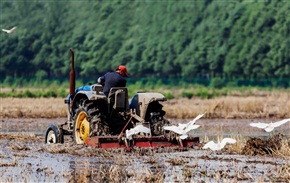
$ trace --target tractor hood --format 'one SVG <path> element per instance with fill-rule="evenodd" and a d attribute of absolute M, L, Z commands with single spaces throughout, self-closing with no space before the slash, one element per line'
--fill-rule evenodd
<path fill-rule="evenodd" d="M 139 102 L 142 102 L 144 104 L 149 104 L 150 102 L 157 101 L 165 101 L 167 100 L 163 94 L 159 93 L 137 93 L 137 94 L 139 97 Z"/>
<path fill-rule="evenodd" d="M 136 93 L 132 98 L 129 105 L 131 109 L 135 109 L 137 114 L 138 115 L 142 118 L 144 119 L 145 117 L 148 106 L 151 102 L 158 101 L 165 101 L 167 100 L 163 94 L 159 93 Z"/>

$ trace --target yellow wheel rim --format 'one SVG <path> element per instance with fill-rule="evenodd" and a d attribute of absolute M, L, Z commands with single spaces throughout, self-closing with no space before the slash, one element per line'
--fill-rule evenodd
<path fill-rule="evenodd" d="M 88 121 L 87 120 L 87 113 L 83 111 L 81 112 L 80 112 L 76 120 L 75 135 L 75 139 L 77 143 L 77 144 L 81 144 L 85 142 L 88 138 L 90 131 L 90 126 Z"/>

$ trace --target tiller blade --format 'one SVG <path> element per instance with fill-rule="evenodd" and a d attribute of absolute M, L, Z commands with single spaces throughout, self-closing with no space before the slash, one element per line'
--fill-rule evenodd
<path fill-rule="evenodd" d="M 166 137 L 162 136 L 144 137 L 134 137 L 133 140 L 129 140 L 124 137 L 120 138 L 117 136 L 97 136 L 93 137 L 89 137 L 86 141 L 87 146 L 92 146 L 105 149 L 108 148 L 127 148 L 127 150 L 129 150 L 135 147 L 148 148 L 152 148 L 175 147 L 179 147 L 183 149 L 186 148 L 195 146 L 199 146 L 199 137 L 189 137 L 183 140 L 179 139 L 177 139 L 169 141 Z"/>

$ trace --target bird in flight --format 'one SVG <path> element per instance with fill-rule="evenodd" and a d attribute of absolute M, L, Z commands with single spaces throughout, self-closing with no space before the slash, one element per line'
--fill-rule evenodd
<path fill-rule="evenodd" d="M 223 141 L 220 141 L 220 137 L 218 135 L 218 140 L 216 144 L 214 141 L 210 141 L 203 146 L 203 149 L 207 149 L 209 148 L 213 151 L 218 151 L 224 148 L 227 143 L 232 144 L 236 143 L 236 140 L 232 138 L 225 138 L 221 140 Z"/>
<path fill-rule="evenodd" d="M 9 30 L 5 29 L 3 29 L 1 30 L 9 34 L 13 32 L 16 28 L 17 27 L 14 27 Z"/>
<path fill-rule="evenodd" d="M 272 123 L 273 122 L 267 123 L 250 123 L 250 126 L 259 128 L 263 129 L 267 132 L 270 132 L 274 130 L 274 128 L 284 124 L 290 121 L 290 118 L 286 119 L 283 119 L 283 120 Z"/>
<path fill-rule="evenodd" d="M 142 125 L 139 125 L 135 126 L 135 127 L 128 130 L 126 130 L 126 138 L 130 140 L 131 140 L 133 135 L 135 134 L 142 133 L 151 133 L 151 130 L 148 128 Z"/>
<path fill-rule="evenodd" d="M 180 135 L 179 139 L 184 139 L 188 137 L 188 133 L 193 130 L 198 128 L 201 125 L 195 125 L 194 123 L 204 115 L 205 113 L 204 114 L 200 114 L 194 119 L 185 124 L 181 124 L 179 123 L 177 127 L 176 125 L 170 126 L 164 126 L 163 129 L 166 130 L 172 131 Z"/>

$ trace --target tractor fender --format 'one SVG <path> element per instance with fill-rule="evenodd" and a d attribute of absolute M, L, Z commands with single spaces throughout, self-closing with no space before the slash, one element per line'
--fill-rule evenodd
<path fill-rule="evenodd" d="M 87 85 L 80 87 L 76 89 L 74 95 L 86 95 L 88 99 L 91 99 L 92 97 L 96 98 L 96 95 L 102 97 L 102 95 L 104 95 L 102 91 L 102 86 L 98 84 L 94 84 L 92 85 Z M 70 95 L 68 95 L 67 99 L 70 100 Z M 76 98 L 76 96 L 74 96 L 74 101 Z"/>
<path fill-rule="evenodd" d="M 79 91 L 79 92 L 75 94 L 75 96 L 73 100 L 73 104 L 74 104 L 81 99 L 96 100 L 105 100 L 108 98 L 103 94 L 96 94 L 96 92 L 94 91 L 86 91 L 82 90 L 84 91 Z"/>

